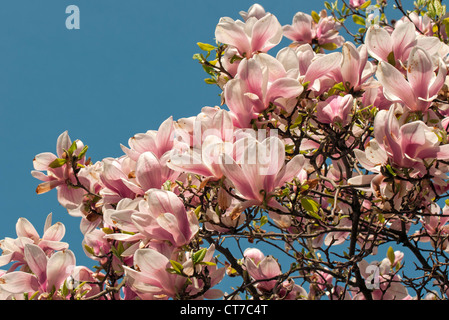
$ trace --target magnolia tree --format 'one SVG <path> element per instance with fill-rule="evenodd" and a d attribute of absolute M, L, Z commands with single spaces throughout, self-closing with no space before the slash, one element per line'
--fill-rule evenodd
<path fill-rule="evenodd" d="M 449 19 L 439 0 L 417 1 L 409 12 L 396 0 L 395 10 L 403 16 L 395 21 L 386 18 L 387 1 L 355 1 L 327 4 L 320 13 L 295 13 L 291 24 L 282 26 L 276 17 L 257 4 L 240 13 L 241 19 L 221 18 L 215 28 L 215 44 L 198 43 L 202 53 L 193 55 L 210 77 L 205 81 L 221 89 L 221 106 L 202 108 L 200 113 L 189 118 L 165 120 L 158 129 L 136 134 L 122 148 L 124 155 L 95 162 L 86 157 L 87 147 L 79 140 L 72 141 L 66 131 L 57 138 L 56 154 L 47 152 L 36 155 L 32 176 L 41 181 L 37 188 L 38 195 L 55 189 L 59 203 L 73 216 L 79 217 L 85 254 L 97 264 L 92 268 L 77 265 L 74 254 L 63 240 L 66 227 L 47 218 L 42 236 L 26 218 L 20 218 L 16 225 L 17 237 L 1 240 L 0 266 L 8 266 L 0 272 L 0 298 L 5 299 L 250 299 L 258 300 L 333 299 L 447 299 L 449 295 L 448 263 L 449 253 L 449 206 L 445 201 L 449 188 L 449 89 L 447 80 Z M 282 39 L 289 43 L 279 48 Z"/>

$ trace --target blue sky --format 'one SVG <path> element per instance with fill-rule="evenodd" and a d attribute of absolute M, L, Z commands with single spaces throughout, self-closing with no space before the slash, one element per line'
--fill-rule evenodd
<path fill-rule="evenodd" d="M 2 2 L 0 16 L 0 137 L 2 151 L 0 162 L 0 196 L 1 210 L 0 237 L 16 237 L 15 225 L 19 217 L 25 217 L 32 222 L 41 235 L 46 216 L 52 211 L 54 222 L 63 221 L 67 230 L 65 238 L 76 255 L 78 264 L 90 267 L 95 263 L 84 256 L 81 246 L 82 235 L 79 229 L 79 218 L 70 217 L 57 201 L 55 190 L 39 196 L 34 191 L 39 182 L 30 175 L 35 154 L 46 151 L 55 152 L 56 138 L 67 129 L 72 140 L 79 139 L 89 146 L 88 154 L 94 162 L 107 157 L 117 157 L 122 155 L 120 144 L 127 145 L 128 139 L 136 133 L 158 128 L 159 124 L 172 115 L 175 119 L 196 115 L 203 106 L 219 105 L 218 88 L 204 83 L 205 74 L 200 65 L 191 56 L 198 51 L 197 42 L 213 42 L 215 26 L 221 16 L 240 18 L 238 12 L 249 8 L 255 2 L 243 0 L 214 1 L 160 1 L 74 0 L 70 1 L 54 0 L 11 0 Z M 286 0 L 257 2 L 277 16 L 282 25 L 290 24 L 295 13 L 322 9 L 322 1 Z M 80 8 L 80 30 L 68 30 L 65 25 L 66 7 L 73 4 Z"/>

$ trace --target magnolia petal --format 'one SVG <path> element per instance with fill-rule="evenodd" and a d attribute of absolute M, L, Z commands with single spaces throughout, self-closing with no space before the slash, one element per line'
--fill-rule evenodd
<path fill-rule="evenodd" d="M 22 218 L 19 218 L 16 224 L 16 232 L 18 237 L 23 237 L 32 239 L 35 243 L 38 243 L 40 238 L 39 235 L 33 225 L 25 218 L 21 217 Z"/>
<path fill-rule="evenodd" d="M 251 39 L 251 44 L 252 52 L 260 51 L 265 52 L 277 45 L 281 41 L 283 34 L 282 27 L 278 20 L 275 16 L 271 14 L 267 14 L 256 22 L 253 27 Z"/>
<path fill-rule="evenodd" d="M 387 62 L 380 62 L 377 70 L 376 75 L 379 81 L 383 87 L 383 92 L 386 98 L 391 101 L 396 102 L 404 102 L 411 110 L 415 110 L 417 107 L 416 103 L 417 99 L 413 90 L 410 85 L 405 79 L 401 72 Z"/>
<path fill-rule="evenodd" d="M 39 246 L 32 244 L 26 244 L 24 250 L 24 254 L 25 260 L 33 273 L 34 273 L 41 284 L 45 283 L 47 277 L 46 273 L 47 269 L 47 257 L 44 252 Z"/>
<path fill-rule="evenodd" d="M 162 170 L 161 165 L 158 159 L 154 153 L 150 152 L 145 152 L 140 155 L 136 164 L 136 179 L 144 191 L 148 190 L 152 188 L 160 188 L 163 182 L 162 179 Z"/>
<path fill-rule="evenodd" d="M 75 256 L 71 250 L 66 250 L 64 251 L 59 251 L 53 254 L 49 259 L 47 263 L 47 290 L 52 290 L 53 287 L 55 287 L 57 291 L 61 286 L 65 280 L 72 272 L 76 264 Z"/>
<path fill-rule="evenodd" d="M 0 277 L 0 289 L 1 289 L 14 294 L 19 294 L 33 292 L 38 291 L 39 285 L 37 278 L 33 274 L 20 271 L 13 271 L 15 272 L 6 273 Z"/>
<path fill-rule="evenodd" d="M 236 47 L 241 55 L 247 54 L 251 54 L 251 48 L 250 43 L 248 37 L 242 28 L 232 19 L 228 17 L 221 17 L 215 31 L 215 36 L 216 40 L 222 43 L 230 45 Z"/>
<path fill-rule="evenodd" d="M 388 55 L 393 51 L 391 37 L 387 30 L 383 28 L 379 28 L 378 26 L 373 26 L 368 28 L 366 35 L 365 41 L 367 48 L 368 53 L 374 58 L 379 61 L 388 61 Z"/>
<path fill-rule="evenodd" d="M 42 239 L 43 240 L 59 241 L 64 237 L 65 233 L 65 227 L 63 223 L 57 222 L 46 229 Z"/>

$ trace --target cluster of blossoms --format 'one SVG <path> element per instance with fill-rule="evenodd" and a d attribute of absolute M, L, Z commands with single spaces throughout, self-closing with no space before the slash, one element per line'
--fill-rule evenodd
<path fill-rule="evenodd" d="M 56 154 L 47 152 L 36 155 L 32 175 L 41 181 L 37 188 L 38 195 L 56 188 L 58 200 L 71 216 L 79 217 L 85 254 L 98 263 L 94 271 L 76 264 L 75 257 L 62 240 L 66 229 L 59 223 L 52 225 L 49 215 L 42 238 L 24 217 L 17 224 L 17 238 L 1 240 L 0 266 L 11 265 L 7 271 L 0 271 L 0 298 L 6 299 L 239 299 L 243 293 L 252 299 L 368 299 L 448 299 L 447 263 L 442 262 L 449 252 L 449 205 L 440 202 L 449 192 L 449 85 L 448 80 L 449 50 L 442 22 L 413 12 L 392 24 L 383 17 L 380 22 L 362 30 L 363 44 L 346 41 L 340 33 L 344 19 L 337 19 L 336 14 L 365 16 L 366 1 L 351 1 L 349 6 L 339 10 L 295 14 L 291 25 L 281 25 L 275 16 L 256 4 L 241 14 L 242 20 L 222 17 L 215 29 L 216 45 L 198 43 L 204 53 L 194 55 L 210 77 L 205 81 L 221 88 L 222 106 L 202 108 L 199 114 L 189 118 L 165 120 L 158 129 L 134 135 L 122 149 L 124 155 L 95 162 L 86 159 L 87 147 L 79 140 L 72 142 L 66 131 L 57 138 Z M 381 263 L 366 261 L 388 243 L 400 244 L 417 260 L 428 281 L 401 276 L 406 255 L 391 248 Z M 241 286 L 227 293 L 216 287 L 228 277 L 241 277 Z M 270 243 L 280 256 L 265 255 L 256 245 Z M 432 259 L 427 259 L 419 246 L 429 244 Z M 292 42 L 271 55 L 284 37 Z M 386 4 L 381 0 L 376 8 L 382 12 Z"/>

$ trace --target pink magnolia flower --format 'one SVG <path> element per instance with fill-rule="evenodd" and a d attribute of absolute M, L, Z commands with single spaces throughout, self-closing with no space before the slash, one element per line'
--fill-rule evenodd
<path fill-rule="evenodd" d="M 337 47 L 341 47 L 345 39 L 337 33 L 341 27 L 341 24 L 332 17 L 327 16 L 326 10 L 322 10 L 320 13 L 320 19 L 316 23 L 310 15 L 300 12 L 294 15 L 292 25 L 285 25 L 283 28 L 284 35 L 291 40 L 299 44 L 309 43 L 311 45 L 315 39 L 321 47 L 322 45 L 331 44 Z"/>
<path fill-rule="evenodd" d="M 119 234 L 113 234 L 107 235 L 104 237 L 124 241 L 134 241 L 144 239 L 158 241 L 168 241 L 174 246 L 179 247 L 189 243 L 192 240 L 199 228 L 199 224 L 194 212 L 190 211 L 187 212 L 182 202 L 173 192 L 157 189 L 150 189 L 145 196 L 145 200 L 131 201 L 125 199 L 118 203 L 117 209 L 109 209 L 105 211 L 104 216 L 105 221 L 109 224 L 117 227 L 126 232 L 136 233 L 135 235 Z"/>
<path fill-rule="evenodd" d="M 448 251 L 448 246 L 449 242 L 448 238 L 449 232 L 449 207 L 445 205 L 441 214 L 441 210 L 438 205 L 436 209 L 431 211 L 431 214 L 422 218 L 422 225 L 424 229 L 421 231 L 417 231 L 415 234 L 418 240 L 422 242 L 430 242 L 433 248 L 437 247 L 442 249 Z"/>
<path fill-rule="evenodd" d="M 68 244 L 61 241 L 65 234 L 65 227 L 62 223 L 58 222 L 52 225 L 52 214 L 49 214 L 45 222 L 44 229 L 44 234 L 41 238 L 32 224 L 25 218 L 20 218 L 17 223 L 16 226 L 17 239 L 7 238 L 0 241 L 0 246 L 2 250 L 2 254 L 0 257 L 0 266 L 3 266 L 12 262 L 13 262 L 8 271 L 13 271 L 20 267 L 23 269 L 27 267 L 24 255 L 25 246 L 28 244 L 33 244 L 39 246 L 48 257 L 56 251 L 68 249 Z"/>
<path fill-rule="evenodd" d="M 237 76 L 226 84 L 224 91 L 225 100 L 234 117 L 234 126 L 245 128 L 250 127 L 251 120 L 257 118 L 258 114 L 268 108 L 270 103 L 276 103 L 276 99 L 281 98 L 287 99 L 299 96 L 303 89 L 298 80 L 288 77 L 283 65 L 273 57 L 260 53 L 257 57 L 241 61 L 238 70 Z"/>
<path fill-rule="evenodd" d="M 382 259 L 381 263 L 375 261 L 368 263 L 365 259 L 358 263 L 361 274 L 367 283 L 371 284 L 372 288 L 372 298 L 375 300 L 408 300 L 411 298 L 405 286 L 401 282 L 401 278 L 392 272 L 392 268 L 401 261 L 403 257 L 403 253 L 396 251 L 394 253 L 394 259 L 393 263 L 389 258 Z M 353 298 L 355 300 L 364 300 L 364 297 L 362 293 L 354 291 L 355 294 Z"/>
<path fill-rule="evenodd" d="M 223 158 L 221 164 L 221 169 L 228 180 L 232 182 L 239 194 L 247 200 L 242 207 L 263 203 L 268 200 L 268 205 L 278 208 L 285 211 L 286 209 L 271 198 L 276 188 L 282 186 L 286 182 L 292 180 L 300 171 L 305 162 L 305 158 L 301 155 L 297 155 L 285 164 L 285 147 L 283 141 L 276 137 L 268 137 L 261 142 L 252 138 L 239 140 L 234 144 L 235 154 L 240 155 L 234 159 L 229 154 L 223 154 Z"/>
<path fill-rule="evenodd" d="M 58 291 L 64 282 L 74 269 L 75 265 L 75 255 L 69 250 L 55 252 L 49 259 L 39 246 L 32 244 L 26 244 L 24 248 L 24 257 L 26 262 L 32 273 L 21 271 L 15 271 L 7 273 L 0 277 L 0 287 L 1 289 L 14 294 L 25 293 L 31 295 L 38 291 L 44 297 L 49 296 L 54 290 Z"/>
<path fill-rule="evenodd" d="M 246 22 L 249 18 L 254 17 L 258 19 L 258 20 L 262 18 L 266 15 L 268 14 L 265 10 L 261 5 L 256 3 L 251 6 L 247 12 L 243 11 L 240 11 L 239 13 Z"/>
<path fill-rule="evenodd" d="M 414 121 L 400 126 L 398 121 L 394 113 L 394 108 L 391 108 L 388 112 L 384 110 L 379 111 L 375 118 L 374 129 L 374 136 L 381 149 L 383 149 L 394 164 L 404 168 L 414 168 L 420 170 L 423 166 L 423 160 L 430 158 L 433 159 L 447 159 L 449 156 L 449 145 L 440 145 L 438 138 L 434 131 L 421 121 Z"/>
<path fill-rule="evenodd" d="M 223 176 L 219 165 L 220 155 L 228 149 L 232 147 L 232 143 L 235 139 L 236 135 L 230 112 L 222 109 L 218 109 L 212 114 L 200 114 L 190 123 L 191 127 L 187 130 L 181 128 L 176 130 L 179 139 L 175 139 L 175 146 L 169 154 L 169 158 L 167 163 L 168 167 L 177 172 L 185 172 L 197 174 L 210 178 L 219 179 Z"/>
<path fill-rule="evenodd" d="M 413 47 L 410 52 L 407 65 L 407 81 L 404 77 L 403 74 L 390 64 L 386 62 L 381 61 L 376 75 L 383 86 L 383 92 L 386 98 L 392 101 L 404 103 L 410 110 L 424 112 L 431 106 L 432 102 L 437 96 L 444 83 L 447 72 L 444 64 L 440 58 L 436 75 L 434 71 L 435 68 L 429 55 L 425 50 L 419 47 Z"/>
<path fill-rule="evenodd" d="M 366 82 L 375 72 L 375 68 L 372 63 L 368 61 L 368 53 L 365 45 L 361 45 L 356 49 L 355 45 L 349 42 L 344 42 L 342 49 L 343 58 L 341 68 L 336 70 L 335 79 L 338 82 L 342 82 L 347 90 L 359 91 L 361 89 L 367 87 Z"/>
<path fill-rule="evenodd" d="M 174 134 L 174 123 L 172 117 L 169 117 L 159 126 L 158 130 L 149 130 L 145 133 L 140 133 L 135 135 L 129 139 L 128 143 L 130 148 L 120 145 L 125 154 L 129 156 L 132 160 L 137 161 L 141 154 L 148 151 L 151 152 L 159 159 L 167 152 L 171 150 L 173 146 Z"/>
<path fill-rule="evenodd" d="M 354 105 L 354 98 L 349 94 L 343 96 L 337 96 L 335 95 L 330 97 L 324 101 L 320 101 L 317 105 L 317 120 L 322 123 L 333 124 L 337 123 L 344 127 L 349 123 L 351 119 L 351 115 Z"/>
<path fill-rule="evenodd" d="M 117 159 L 113 158 L 106 158 L 102 160 L 103 165 L 103 169 L 100 175 L 100 180 L 103 186 L 100 192 L 101 195 L 105 204 L 116 203 L 124 198 L 128 198 L 133 199 L 136 195 L 134 185 L 128 184 L 129 180 L 135 177 L 135 162 L 129 156 L 123 156 Z"/>
<path fill-rule="evenodd" d="M 297 79 L 301 84 L 306 85 L 307 83 L 307 89 L 312 91 L 317 95 L 321 94 L 337 83 L 336 76 L 341 73 L 341 68 L 343 56 L 341 52 L 335 52 L 328 54 L 316 54 L 308 43 L 294 48 L 287 47 L 279 51 L 276 58 L 282 65 L 290 78 Z M 291 99 L 295 106 L 297 102 L 295 99 Z M 284 109 L 288 109 L 282 104 L 281 104 Z"/>
<path fill-rule="evenodd" d="M 282 274 L 279 264 L 272 256 L 266 256 L 261 252 L 254 252 L 258 249 L 254 249 L 250 250 L 245 250 L 244 255 L 244 264 L 248 273 L 254 280 L 259 281 L 256 285 L 257 289 L 263 292 L 268 292 L 273 290 L 277 283 L 277 279 L 276 277 Z M 257 258 L 254 261 L 253 258 Z"/>
<path fill-rule="evenodd" d="M 166 270 L 172 267 L 170 260 L 176 260 L 182 267 L 182 272 L 193 275 L 193 268 L 199 273 L 203 273 L 204 268 L 208 268 L 209 277 L 211 278 L 211 286 L 214 286 L 221 281 L 224 275 L 224 268 L 217 269 L 214 265 L 207 266 L 193 265 L 191 256 L 185 256 L 180 262 L 178 259 L 182 252 L 174 252 L 168 255 L 162 253 L 152 248 L 145 248 L 136 250 L 134 257 L 134 269 L 124 266 L 125 272 L 125 280 L 127 284 L 141 299 L 150 300 L 164 300 L 175 297 L 183 292 L 193 295 L 201 291 L 204 284 L 202 280 L 194 281 L 191 285 L 186 283 L 187 279 L 186 276 L 174 273 L 171 273 Z M 210 289 L 201 297 L 215 299 L 222 294 L 220 290 Z M 207 249 L 206 254 L 202 261 L 207 262 L 212 262 L 213 255 L 215 248 L 212 246 Z"/>
<path fill-rule="evenodd" d="M 69 185 L 66 181 L 70 181 L 73 186 L 77 184 L 72 168 L 71 163 L 66 162 L 61 165 L 54 165 L 54 163 L 57 159 L 66 160 L 68 156 L 67 152 L 72 145 L 70 138 L 66 130 L 57 138 L 56 155 L 49 152 L 41 153 L 35 156 L 33 163 L 34 169 L 31 173 L 33 177 L 45 182 L 38 185 L 36 192 L 40 194 L 47 192 L 54 188 L 57 189 L 58 200 L 61 205 L 68 209 L 76 208 L 82 202 L 82 198 L 86 192 L 80 188 L 75 188 Z M 75 140 L 76 148 L 73 152 L 73 156 L 78 156 L 84 148 L 83 142 Z M 84 165 L 84 157 L 78 160 L 79 164 Z M 89 181 L 84 181 L 85 179 L 81 178 L 86 185 L 89 185 Z M 41 172 L 46 170 L 47 174 Z"/>
<path fill-rule="evenodd" d="M 350 0 L 349 5 L 354 8 L 357 8 L 364 4 L 367 1 L 365 0 Z"/>
<path fill-rule="evenodd" d="M 215 30 L 215 37 L 217 41 L 231 46 L 237 49 L 241 57 L 251 58 L 255 54 L 261 52 L 266 52 L 278 44 L 279 44 L 282 38 L 282 27 L 276 17 L 271 14 L 267 14 L 259 19 L 254 15 L 247 16 L 247 20 L 244 22 L 227 17 L 222 17 L 219 22 Z"/>
<path fill-rule="evenodd" d="M 260 293 L 265 294 L 275 294 L 281 299 L 288 300 L 305 299 L 307 296 L 307 292 L 300 286 L 295 284 L 293 280 L 286 280 L 279 284 L 277 277 L 282 274 L 279 264 L 272 256 L 265 256 L 258 248 L 247 248 L 244 252 L 243 266 L 246 270 L 252 279 L 256 281 L 255 286 Z"/>
<path fill-rule="evenodd" d="M 365 42 L 367 47 L 368 52 L 371 56 L 379 61 L 390 62 L 398 69 L 405 65 L 411 52 L 414 47 L 419 46 L 425 49 L 431 57 L 437 55 L 443 43 L 436 37 L 418 36 L 417 32 L 413 23 L 405 19 L 404 21 L 396 25 L 395 28 L 391 34 L 385 29 L 377 26 L 372 26 L 367 30 Z"/>

